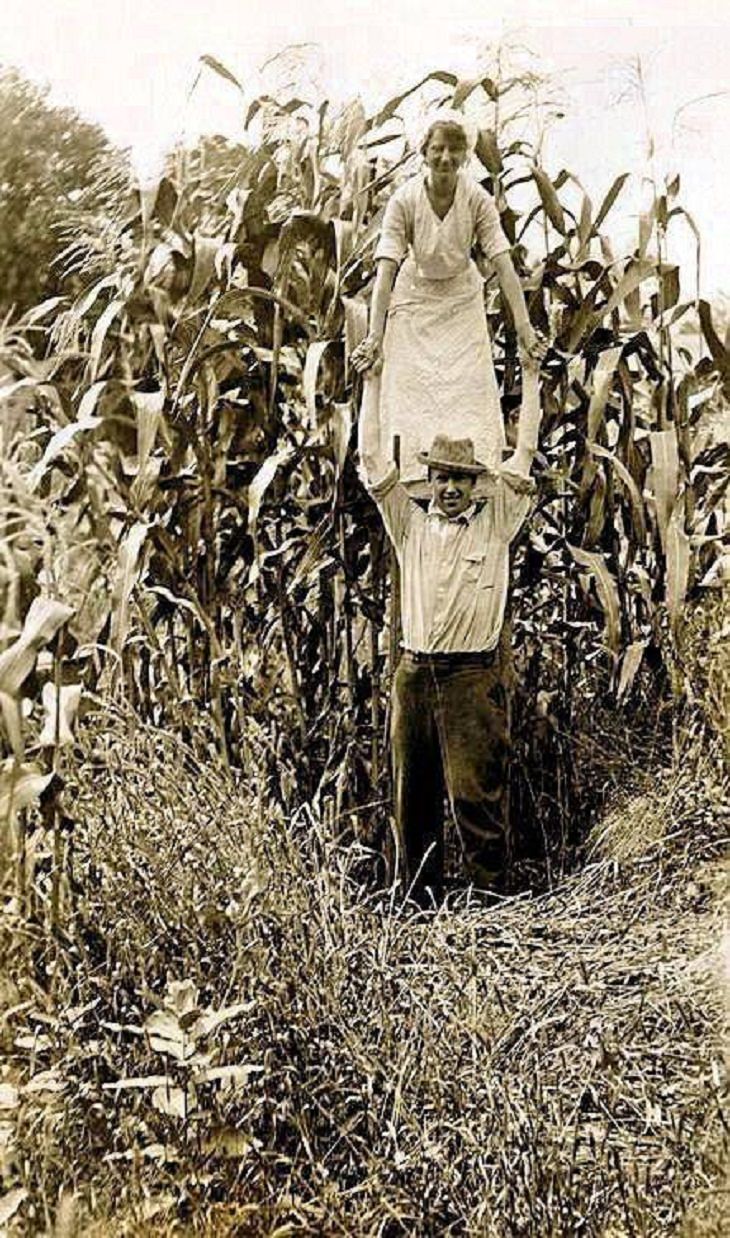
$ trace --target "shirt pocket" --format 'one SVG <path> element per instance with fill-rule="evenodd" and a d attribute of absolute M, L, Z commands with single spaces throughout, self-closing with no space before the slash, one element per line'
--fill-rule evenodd
<path fill-rule="evenodd" d="M 486 551 L 473 551 L 462 555 L 462 572 L 464 581 L 471 586 L 479 587 L 483 586 Z"/>

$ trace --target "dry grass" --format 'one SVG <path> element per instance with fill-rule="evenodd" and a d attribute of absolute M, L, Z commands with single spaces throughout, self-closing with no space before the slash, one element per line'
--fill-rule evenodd
<path fill-rule="evenodd" d="M 724 1229 L 723 988 L 720 975 L 723 823 L 713 764 L 663 773 L 639 803 L 626 805 L 597 832 L 589 866 L 538 899 L 525 893 L 489 910 L 465 899 L 420 920 L 391 895 L 362 892 L 354 878 L 361 856 L 307 812 L 291 823 L 261 812 L 266 787 L 245 794 L 213 766 L 204 768 L 165 735 L 111 718 L 97 721 L 76 793 L 75 913 L 66 941 L 49 945 L 39 928 L 8 933 L 6 959 L 16 977 L 4 987 L 5 1084 L 20 1091 L 6 1111 L 6 1186 L 27 1189 L 10 1232 L 85 1234 L 373 1235 L 719 1235 Z M 172 1004 L 170 980 L 197 985 L 197 1007 L 181 1024 L 237 1003 L 242 1008 L 207 1036 L 189 1033 L 196 1057 L 178 1061 L 150 1038 L 150 1014 Z M 187 1119 L 162 1113 L 152 1086 L 113 1088 L 115 1082 L 161 1075 L 195 1100 Z M 193 1083 L 197 1071 L 247 1064 L 228 1090 L 216 1079 Z"/>

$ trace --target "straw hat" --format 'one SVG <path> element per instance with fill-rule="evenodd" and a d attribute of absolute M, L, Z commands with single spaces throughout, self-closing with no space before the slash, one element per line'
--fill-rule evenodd
<path fill-rule="evenodd" d="M 429 467 L 456 473 L 478 476 L 488 471 L 487 466 L 475 459 L 474 445 L 472 439 L 452 439 L 444 435 L 436 435 L 429 452 L 422 451 L 418 453 L 418 460 Z"/>

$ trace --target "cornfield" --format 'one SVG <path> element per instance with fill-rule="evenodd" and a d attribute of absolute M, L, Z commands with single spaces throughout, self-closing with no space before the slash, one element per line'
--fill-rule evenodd
<path fill-rule="evenodd" d="M 686 721 L 709 733 L 720 726 L 725 670 L 714 656 L 708 661 L 698 722 L 688 635 L 719 576 L 728 449 L 705 432 L 705 418 L 730 398 L 730 352 L 696 283 L 666 259 L 669 230 L 695 226 L 681 205 L 679 177 L 657 184 L 630 253 L 615 254 L 607 228 L 628 177 L 620 176 L 595 205 L 572 172 L 547 170 L 528 141 L 513 139 L 501 107 L 515 80 L 462 80 L 438 70 L 369 117 L 357 100 L 338 113 L 264 95 L 249 107 L 239 145 L 214 138 L 173 154 L 155 184 L 137 185 L 122 164 L 115 170 L 103 215 L 76 204 L 63 260 L 68 292 L 4 324 L 0 345 L 3 450 L 0 468 L 0 651 L 2 875 L 15 924 L 11 959 L 59 947 L 94 951 L 95 851 L 89 832 L 89 772 L 104 767 L 91 735 L 127 746 L 136 733 L 167 737 L 140 758 L 163 784 L 177 749 L 189 772 L 208 766 L 259 821 L 295 820 L 323 868 L 348 847 L 342 880 L 371 888 L 388 835 L 387 697 L 398 637 L 391 606 L 389 554 L 377 513 L 358 482 L 352 451 L 360 390 L 347 358 L 365 331 L 375 242 L 387 194 L 417 164 L 400 112 L 427 87 L 440 103 L 493 115 L 476 143 L 480 178 L 496 199 L 534 322 L 551 340 L 541 375 L 542 425 L 536 512 L 515 550 L 508 634 L 514 694 L 510 809 L 516 834 L 547 864 L 550 885 L 570 869 L 615 788 L 637 785 L 679 749 Z M 491 1233 L 486 1209 L 464 1221 L 469 1185 L 453 1181 L 425 1202 L 422 1219 L 377 1224 L 371 1197 L 358 1223 L 347 1199 L 331 1187 L 332 1230 L 314 1208 L 308 1230 L 305 1174 L 287 1211 L 306 1232 Z M 157 1022 L 123 1010 L 139 978 L 124 961 L 116 1011 L 87 987 L 75 1004 L 99 1000 L 108 1024 L 143 1027 L 157 1050 L 185 1062 L 173 1048 L 187 1015 L 200 1020 L 191 1053 L 226 1021 L 246 1016 L 245 1004 L 206 1024 L 198 988 L 168 988 Z M 600 1200 L 557 1175 L 541 1230 L 524 1200 L 547 1187 L 528 1170 L 512 1233 L 595 1233 Z M 494 283 L 486 282 L 485 299 L 507 427 L 521 397 L 515 335 Z M 600 1188 L 621 1211 L 628 1234 L 641 1232 L 637 1202 L 650 1180 L 620 1176 L 620 1147 L 605 1134 Z M 267 1063 L 212 1066 L 198 1059 L 156 1109 L 185 1119 L 194 1090 L 229 1077 L 237 1087 Z M 169 975 L 206 967 L 177 951 L 164 914 L 150 982 L 160 994 Z M 364 1150 L 358 1103 L 341 1095 L 341 1140 Z M 265 972 L 279 925 L 271 908 L 252 949 Z M 278 1138 L 295 1162 L 292 1130 L 278 1134 L 272 1110 L 245 1154 Z M 252 868 L 234 912 L 208 908 L 230 928 L 258 896 Z M 437 1030 L 414 1018 L 432 1061 L 442 1068 Z M 321 1117 L 300 1124 L 296 1138 L 324 1148 Z M 399 1197 L 406 1218 L 424 1181 L 416 1176 Z M 284 1233 L 272 1211 L 270 1230 L 240 1218 L 240 1233 Z M 409 1088 L 407 1060 L 398 1061 L 409 1106 L 431 1103 Z M 413 1149 L 393 1136 L 389 1153 L 407 1169 Z M 322 921 L 320 942 L 338 958 L 333 926 Z M 284 1103 L 283 1041 L 273 1052 Z M 449 1140 L 434 1136 L 433 1157 L 449 1157 Z M 572 1148 L 571 1183 L 583 1156 L 579 1140 Z M 364 950 L 359 920 L 347 947 Z M 506 1161 L 498 1176 L 508 1197 L 512 1181 Z M 399 1130 L 398 1095 L 392 1095 L 390 1123 Z M 317 1033 L 325 1046 L 338 1036 L 322 1024 Z M 267 1038 L 254 1019 L 252 1043 Z M 297 866 L 278 833 L 276 847 Z"/>

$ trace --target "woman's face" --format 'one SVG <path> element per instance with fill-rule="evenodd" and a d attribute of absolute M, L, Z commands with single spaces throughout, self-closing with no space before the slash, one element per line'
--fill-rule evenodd
<path fill-rule="evenodd" d="M 466 160 L 466 142 L 462 133 L 457 129 L 435 126 L 429 138 L 424 153 L 424 158 L 431 177 L 438 184 L 446 184 L 455 180 L 458 170 Z"/>

